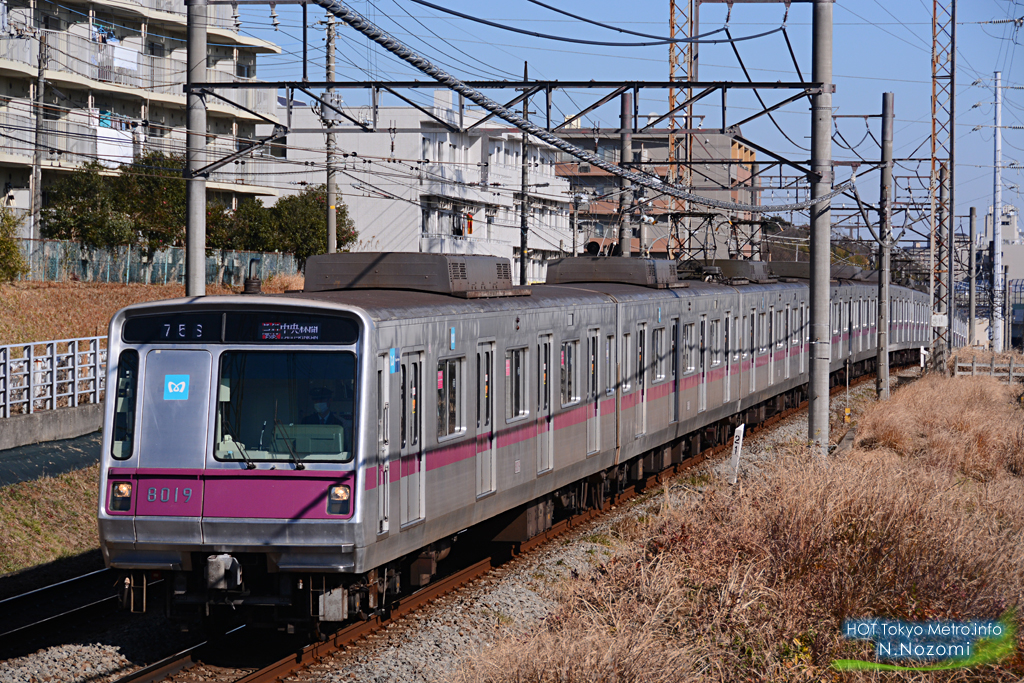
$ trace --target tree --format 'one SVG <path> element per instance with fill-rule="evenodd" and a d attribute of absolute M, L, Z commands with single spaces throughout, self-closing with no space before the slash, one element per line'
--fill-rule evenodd
<path fill-rule="evenodd" d="M 87 164 L 55 182 L 48 193 L 48 205 L 43 211 L 45 237 L 75 241 L 92 248 L 140 246 L 150 254 L 165 247 L 184 246 L 186 227 L 186 182 L 182 175 L 183 157 L 150 152 L 119 168 L 116 177 L 98 161 Z M 326 187 L 319 185 L 307 189 L 298 195 L 283 198 L 273 207 L 265 207 L 260 199 L 242 199 L 233 212 L 215 200 L 207 202 L 206 248 L 293 252 L 302 267 L 309 255 L 327 252 Z M 356 240 L 356 234 L 345 205 L 337 209 L 337 247 L 342 248 Z"/>
<path fill-rule="evenodd" d="M 305 189 L 302 193 L 280 199 L 273 208 L 277 231 L 280 236 L 283 251 L 294 253 L 302 268 L 309 256 L 327 252 L 326 185 L 319 185 Z M 348 216 L 347 207 L 341 206 L 337 213 L 337 247 L 341 248 L 356 241 L 356 234 L 353 223 Z"/>
<path fill-rule="evenodd" d="M 98 162 L 91 162 L 57 180 L 48 191 L 48 206 L 43 209 L 43 237 L 68 240 L 92 247 L 112 247 L 135 243 L 136 236 L 129 216 L 120 209 L 121 203 L 115 200 L 111 179 L 101 174 L 106 168 Z"/>
<path fill-rule="evenodd" d="M 282 239 L 272 212 L 262 204 L 262 200 L 255 198 L 248 198 L 241 201 L 233 214 L 232 229 L 233 248 L 241 250 L 256 251 L 278 251 L 283 249 Z"/>
<path fill-rule="evenodd" d="M 127 217 L 136 235 L 136 243 L 144 248 L 150 254 L 166 246 L 184 244 L 186 220 L 185 202 L 186 184 L 182 171 L 185 161 L 181 155 L 166 155 L 160 152 L 150 152 L 135 159 L 133 164 L 120 166 L 119 174 L 113 184 L 121 209 Z"/>
<path fill-rule="evenodd" d="M 21 253 L 17 237 L 17 229 L 23 220 L 7 207 L 0 207 L 0 282 L 8 282 L 28 273 L 29 269 Z"/>

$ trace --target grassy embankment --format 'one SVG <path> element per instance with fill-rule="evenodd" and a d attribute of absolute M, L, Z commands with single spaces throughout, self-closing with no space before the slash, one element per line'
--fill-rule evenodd
<path fill-rule="evenodd" d="M 834 672 L 830 662 L 842 658 L 872 660 L 872 644 L 842 639 L 840 625 L 846 617 L 883 617 L 909 619 L 995 619 L 1024 599 L 1024 412 L 1020 407 L 1020 390 L 986 379 L 928 377 L 899 390 L 890 402 L 871 406 L 860 421 L 855 449 L 844 457 L 820 461 L 795 444 L 758 479 L 734 488 L 712 482 L 701 495 L 692 490 L 666 498 L 660 514 L 619 524 L 612 559 L 588 575 L 558 587 L 558 611 L 542 626 L 503 634 L 496 645 L 466 659 L 456 681 L 516 682 L 826 680 L 1020 680 L 1024 662 L 1019 653 L 999 666 L 931 674 Z"/>
<path fill-rule="evenodd" d="M 92 550 L 98 546 L 96 520 L 98 465 L 78 471 L 0 488 L 0 575 Z M 0 344 L 101 335 L 106 334 L 109 320 L 117 310 L 131 304 L 184 296 L 184 287 L 180 285 L 129 285 L 70 282 L 52 283 L 26 282 L 0 286 Z M 276 292 L 303 287 L 301 276 L 272 279 L 264 284 L 264 291 Z M 212 294 L 232 294 L 231 289 L 219 287 L 207 290 Z"/>
<path fill-rule="evenodd" d="M 185 296 L 184 286 L 179 284 L 158 285 L 89 283 L 81 282 L 20 282 L 11 284 L 0 284 L 0 345 L 59 339 L 105 335 L 111 318 L 117 310 L 132 304 Z M 263 286 L 264 292 L 277 293 L 290 289 L 301 289 L 303 282 L 301 275 L 269 279 Z M 219 286 L 208 286 L 207 294 L 233 294 L 240 290 Z"/>

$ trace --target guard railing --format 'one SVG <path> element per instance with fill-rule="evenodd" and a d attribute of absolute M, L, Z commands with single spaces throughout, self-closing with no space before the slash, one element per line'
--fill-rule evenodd
<path fill-rule="evenodd" d="M 106 337 L 93 337 L 37 342 L 0 346 L 0 417 L 4 418 L 59 408 L 98 403 L 104 399 L 104 382 L 107 360 Z"/>
<path fill-rule="evenodd" d="M 1009 363 L 996 363 L 994 354 L 989 362 L 982 361 L 980 364 L 975 356 L 969 363 L 957 357 L 954 363 L 953 371 L 955 376 L 967 375 L 972 376 L 994 376 L 998 381 L 1012 383 L 1024 380 L 1024 364 L 1016 363 L 1014 358 L 1010 356 Z"/>

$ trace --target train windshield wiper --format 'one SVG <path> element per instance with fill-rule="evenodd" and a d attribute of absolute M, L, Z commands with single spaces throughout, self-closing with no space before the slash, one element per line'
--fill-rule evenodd
<path fill-rule="evenodd" d="M 282 428 L 285 426 L 275 417 L 274 419 L 275 427 L 280 427 L 284 436 L 283 440 L 285 444 L 289 454 L 291 462 L 294 464 L 296 470 L 305 470 L 305 465 L 299 461 L 294 451 L 289 437 L 286 430 Z"/>
<path fill-rule="evenodd" d="M 248 455 L 244 447 L 235 434 L 234 434 L 230 424 L 225 417 L 224 422 L 226 426 L 225 433 L 231 438 L 233 443 L 238 449 L 240 454 L 246 465 L 246 469 L 256 469 L 256 465 Z"/>

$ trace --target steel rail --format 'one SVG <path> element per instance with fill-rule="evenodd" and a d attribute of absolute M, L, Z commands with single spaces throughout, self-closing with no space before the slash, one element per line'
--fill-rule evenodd
<path fill-rule="evenodd" d="M 730 448 L 731 444 L 727 440 L 647 477 L 605 500 L 602 509 L 589 509 L 555 523 L 552 528 L 524 542 L 512 543 L 510 555 L 502 561 L 488 557 L 393 602 L 386 616 L 378 614 L 345 627 L 330 635 L 322 642 L 313 643 L 263 668 L 236 679 L 234 683 L 279 683 L 379 632 L 419 609 L 459 589 L 511 561 L 532 552 L 565 533 L 607 513 L 614 507 L 638 496 L 697 466 Z M 119 679 L 114 683 L 157 683 L 196 664 L 195 652 L 209 642 L 203 642 Z M 805 400 L 793 407 L 783 410 L 755 425 L 750 426 L 747 433 L 752 435 L 767 431 L 780 422 L 807 409 L 809 403 Z M 850 388 L 872 380 L 876 374 L 869 372 L 850 380 Z M 832 397 L 847 389 L 844 382 L 829 389 Z M 900 366 L 893 366 L 893 370 L 909 368 L 913 363 Z"/>

